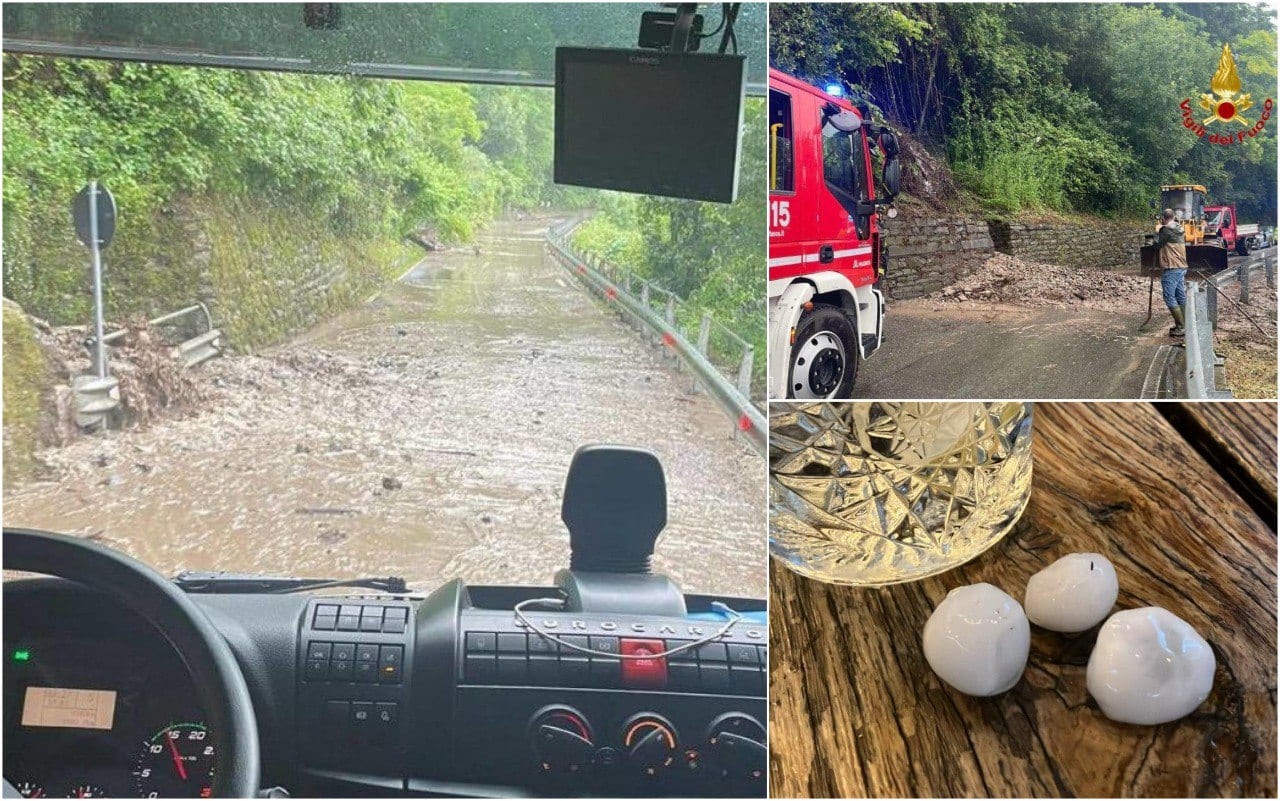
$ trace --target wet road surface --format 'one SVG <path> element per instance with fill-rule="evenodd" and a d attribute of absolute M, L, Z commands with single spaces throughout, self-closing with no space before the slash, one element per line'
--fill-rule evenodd
<path fill-rule="evenodd" d="M 669 522 L 654 563 L 689 591 L 765 597 L 764 462 L 732 434 L 734 425 L 705 395 L 694 395 L 668 356 L 591 299 L 542 253 L 546 219 L 498 223 L 470 250 L 432 254 L 381 295 L 262 355 L 223 358 L 204 366 L 216 397 L 188 418 L 164 420 L 143 431 L 112 432 L 44 452 L 46 478 L 5 492 L 4 524 L 78 533 L 129 552 L 164 572 L 216 569 L 315 576 L 402 575 L 421 591 L 457 576 L 471 583 L 545 584 L 568 560 L 568 536 L 560 520 L 561 489 L 571 454 L 581 443 L 610 442 L 648 447 L 658 452 L 667 472 Z"/>
<path fill-rule="evenodd" d="M 978 302 L 943 306 L 924 299 L 892 302 L 885 319 L 886 338 L 880 350 L 862 364 L 852 395 L 859 398 L 990 398 L 1037 399 L 1142 398 L 1143 383 L 1159 345 L 1172 341 L 1163 335 L 1170 322 L 1157 296 L 1154 319 L 1144 327 L 1146 307 L 1129 314 L 1081 308 L 1027 307 Z"/>

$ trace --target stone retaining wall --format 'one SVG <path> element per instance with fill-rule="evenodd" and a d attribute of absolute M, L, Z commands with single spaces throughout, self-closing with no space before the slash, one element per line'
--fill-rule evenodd
<path fill-rule="evenodd" d="M 1086 223 L 1028 222 L 991 220 L 990 229 L 996 250 L 1023 259 L 1073 268 L 1112 269 L 1137 269 L 1145 229 L 1133 223 L 1093 220 Z"/>
<path fill-rule="evenodd" d="M 886 226 L 886 240 L 889 250 L 888 268 L 884 286 L 887 296 L 894 299 L 904 299 L 922 296 L 939 290 L 978 268 L 995 250 L 986 221 L 979 218 L 967 217 L 948 218 L 916 217 L 908 219 L 901 218 L 889 221 Z"/>
<path fill-rule="evenodd" d="M 1089 222 L 1038 222 L 987 220 L 975 217 L 913 217 L 888 221 L 886 235 L 890 256 L 884 287 L 889 298 L 900 300 L 923 296 L 940 290 L 979 268 L 996 251 L 1027 260 L 1073 268 L 1137 270 L 1144 229 L 1133 223 L 1094 220 Z"/>

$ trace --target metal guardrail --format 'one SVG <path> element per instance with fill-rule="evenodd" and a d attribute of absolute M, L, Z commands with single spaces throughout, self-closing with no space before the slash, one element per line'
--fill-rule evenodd
<path fill-rule="evenodd" d="M 183 362 L 188 368 L 221 354 L 221 331 L 214 328 L 211 314 L 204 303 L 198 302 L 187 307 L 149 320 L 148 324 L 153 327 L 170 323 L 183 317 L 201 313 L 204 321 L 204 332 L 180 342 L 171 351 L 171 356 Z M 124 336 L 128 329 L 121 329 L 103 336 L 103 342 L 108 345 Z M 92 347 L 93 343 L 91 339 L 86 342 L 87 346 Z"/>
<path fill-rule="evenodd" d="M 1218 320 L 1219 293 L 1225 293 L 1228 284 L 1234 281 L 1238 284 L 1238 304 L 1249 306 L 1254 273 L 1261 271 L 1267 286 L 1274 286 L 1276 277 L 1276 248 L 1272 247 L 1260 254 L 1260 258 L 1249 261 L 1242 261 L 1236 265 L 1234 269 L 1223 270 L 1210 278 L 1207 283 L 1209 319 L 1216 331 Z"/>
<path fill-rule="evenodd" d="M 676 295 L 635 274 L 591 257 L 575 254 L 568 245 L 568 237 L 580 221 L 571 220 L 549 230 L 547 236 L 548 254 L 582 281 L 588 288 L 607 301 L 614 304 L 637 324 L 651 331 L 684 362 L 697 381 L 735 421 L 736 431 L 746 436 L 756 451 L 764 456 L 767 449 L 766 419 L 760 409 L 750 401 L 754 347 L 708 315 L 703 313 L 696 343 L 690 342 L 677 323 L 677 310 L 685 302 Z M 707 354 L 713 333 L 743 348 L 735 376 L 717 366 Z"/>
<path fill-rule="evenodd" d="M 81 375 L 73 377 L 73 409 L 77 425 L 87 429 L 105 429 L 120 402 L 117 379 L 110 376 Z M 170 350 L 171 356 L 189 368 L 221 354 L 221 331 L 213 327 L 212 317 L 204 303 L 198 303 L 148 321 L 149 326 L 159 326 L 199 312 L 203 314 L 205 332 L 180 342 Z M 124 337 L 128 329 L 120 329 L 102 337 L 103 344 L 108 345 Z M 92 354 L 97 344 L 91 336 L 83 343 Z"/>
<path fill-rule="evenodd" d="M 1231 390 L 1219 390 L 1218 385 L 1224 385 L 1224 360 L 1216 355 L 1213 348 L 1213 329 L 1209 319 L 1208 292 L 1204 281 L 1189 286 L 1185 315 L 1185 362 L 1187 397 L 1196 400 L 1233 398 Z"/>
<path fill-rule="evenodd" d="M 1187 395 L 1189 399 L 1224 399 L 1233 397 L 1232 391 L 1228 389 L 1225 374 L 1225 360 L 1214 352 L 1213 335 L 1218 323 L 1219 301 L 1223 299 L 1241 306 L 1249 306 L 1253 273 L 1261 271 L 1268 286 L 1274 284 L 1276 278 L 1275 263 L 1276 255 L 1273 248 L 1262 254 L 1260 259 L 1239 262 L 1233 269 L 1224 270 L 1189 287 L 1186 315 L 1185 358 Z M 1232 301 L 1225 293 L 1232 282 L 1238 283 L 1238 301 Z"/>

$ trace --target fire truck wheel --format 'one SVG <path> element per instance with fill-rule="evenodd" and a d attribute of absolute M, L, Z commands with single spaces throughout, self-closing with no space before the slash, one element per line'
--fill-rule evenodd
<path fill-rule="evenodd" d="M 1236 242 L 1236 250 L 1239 256 L 1248 256 L 1250 252 L 1249 243 L 1248 239 L 1244 237 L 1239 237 Z"/>
<path fill-rule="evenodd" d="M 859 357 L 856 328 L 839 308 L 828 305 L 816 305 L 801 317 L 791 356 L 788 390 L 789 397 L 800 399 L 848 398 L 856 379 Z"/>

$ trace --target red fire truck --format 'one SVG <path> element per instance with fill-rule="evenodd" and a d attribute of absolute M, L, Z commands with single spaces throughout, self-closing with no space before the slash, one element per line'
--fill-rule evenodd
<path fill-rule="evenodd" d="M 772 68 L 769 75 L 769 148 L 768 363 L 770 398 L 849 398 L 860 362 L 880 347 L 885 303 L 877 284 L 886 269 L 878 206 L 890 204 L 900 187 L 899 142 L 892 130 L 872 124 L 867 108 L 859 109 L 838 95 L 836 86 L 827 93 Z M 887 197 L 877 200 L 872 174 L 872 149 L 878 149 L 884 158 L 882 181 Z"/>

